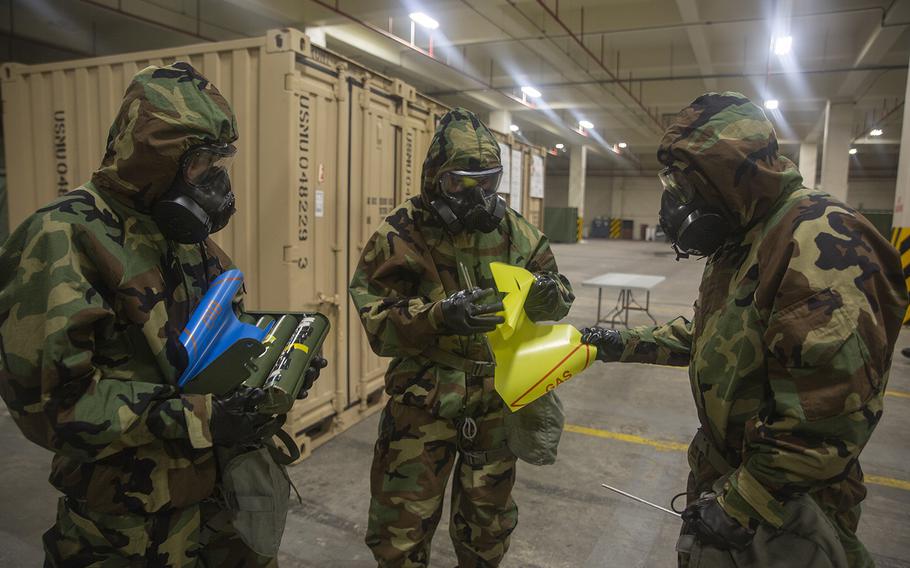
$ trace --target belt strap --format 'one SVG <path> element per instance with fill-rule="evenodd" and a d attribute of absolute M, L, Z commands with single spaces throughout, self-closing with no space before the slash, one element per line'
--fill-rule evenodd
<path fill-rule="evenodd" d="M 425 349 L 421 354 L 432 361 L 454 369 L 460 370 L 472 376 L 492 376 L 496 366 L 495 362 L 489 361 L 477 361 L 466 358 L 444 350 L 436 346 L 432 346 Z"/>
<path fill-rule="evenodd" d="M 274 434 L 283 444 L 288 451 L 287 455 L 275 446 L 270 444 L 265 445 L 275 462 L 281 465 L 289 465 L 296 461 L 301 455 L 300 449 L 293 437 L 282 429 L 278 429 Z"/>
<path fill-rule="evenodd" d="M 470 450 L 459 448 L 462 463 L 472 466 L 482 466 L 494 462 L 504 460 L 515 456 L 507 446 L 503 447 L 491 450 L 482 451 Z"/>
<path fill-rule="evenodd" d="M 697 452 L 705 457 L 710 465 L 722 476 L 726 474 L 734 469 L 705 433 L 701 427 L 697 431 L 692 443 Z"/>

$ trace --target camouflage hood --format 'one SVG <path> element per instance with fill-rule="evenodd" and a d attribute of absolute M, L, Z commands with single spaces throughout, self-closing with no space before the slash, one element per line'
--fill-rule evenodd
<path fill-rule="evenodd" d="M 236 121 L 230 105 L 215 87 L 188 63 L 178 62 L 164 67 L 150 66 L 137 73 L 127 89 L 120 109 L 110 129 L 104 158 L 101 167 L 93 174 L 92 181 L 99 188 L 116 196 L 138 210 L 145 211 L 166 192 L 177 174 L 180 158 L 188 148 L 207 142 L 228 143 L 237 139 Z"/>
<path fill-rule="evenodd" d="M 456 108 L 443 116 L 439 122 L 423 165 L 421 193 L 426 203 L 433 199 L 437 192 L 439 178 L 445 172 L 459 170 L 477 171 L 501 166 L 500 150 L 499 145 L 492 132 L 474 113 L 463 108 Z"/>
<path fill-rule="evenodd" d="M 679 113 L 664 134 L 658 150 L 658 160 L 666 166 L 680 163 L 700 173 L 708 182 L 704 197 L 711 203 L 722 205 L 741 227 L 747 227 L 762 219 L 781 195 L 801 186 L 802 179 L 795 164 L 779 154 L 777 138 L 773 126 L 761 109 L 739 92 L 703 94 Z"/>

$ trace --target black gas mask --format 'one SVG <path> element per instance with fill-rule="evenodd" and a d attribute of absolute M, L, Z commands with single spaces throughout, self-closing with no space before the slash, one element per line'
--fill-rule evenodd
<path fill-rule="evenodd" d="M 694 176 L 704 183 L 703 178 L 696 172 L 685 173 L 676 167 L 669 167 L 662 170 L 658 175 L 664 190 L 662 195 L 659 222 L 660 226 L 670 239 L 678 258 L 687 258 L 691 255 L 702 257 L 710 256 L 716 252 L 731 233 L 731 225 L 718 207 L 710 206 L 688 177 Z"/>
<path fill-rule="evenodd" d="M 153 205 L 152 215 L 159 228 L 166 238 L 184 244 L 193 244 L 202 242 L 210 235 L 224 228 L 235 211 L 235 197 L 232 191 L 228 169 L 237 149 L 231 144 L 204 144 L 189 149 L 180 160 L 180 169 L 170 189 Z"/>
<path fill-rule="evenodd" d="M 495 230 L 505 216 L 506 204 L 497 194 L 502 175 L 502 166 L 482 171 L 452 171 L 442 174 L 439 180 L 439 196 L 430 203 L 452 235 L 463 231 L 489 233 Z"/>

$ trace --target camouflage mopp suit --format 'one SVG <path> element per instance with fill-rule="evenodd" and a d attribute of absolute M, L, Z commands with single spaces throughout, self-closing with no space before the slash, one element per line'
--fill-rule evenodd
<path fill-rule="evenodd" d="M 229 105 L 216 88 L 185 62 L 169 66 L 145 68 L 133 78 L 111 128 L 103 163 L 88 182 L 36 212 L 14 231 L 0 252 L 0 394 L 26 438 L 54 452 L 50 481 L 61 493 L 56 524 L 44 536 L 48 566 L 250 566 L 274 561 L 256 556 L 233 534 L 222 511 L 210 500 L 216 485 L 216 461 L 209 429 L 212 395 L 182 395 L 176 381 L 188 361 L 178 337 L 209 283 L 232 263 L 211 240 L 195 246 L 167 242 L 150 216 L 150 206 L 166 192 L 178 171 L 179 160 L 188 148 L 205 143 L 229 143 L 237 138 L 235 118 Z"/>
<path fill-rule="evenodd" d="M 386 373 L 386 390 L 391 398 L 382 414 L 371 472 L 372 497 L 366 541 L 381 567 L 423 567 L 429 564 L 430 542 L 441 515 L 447 479 L 455 469 L 450 530 L 460 568 L 497 566 L 508 549 L 509 537 L 517 523 L 517 508 L 511 497 L 516 460 L 506 447 L 504 419 L 509 412 L 493 388 L 493 368 L 476 373 L 466 372 L 438 359 L 440 351 L 471 361 L 493 361 L 483 337 L 445 335 L 440 331 L 441 301 L 454 292 L 473 286 L 494 287 L 489 263 L 497 261 L 524 267 L 533 272 L 557 272 L 557 266 L 546 237 L 510 208 L 496 230 L 487 234 L 477 232 L 449 234 L 427 204 L 436 195 L 439 176 L 448 171 L 489 169 L 500 165 L 500 148 L 492 133 L 471 112 L 458 108 L 441 118 L 423 167 L 421 196 L 409 199 L 389 215 L 365 247 L 349 290 L 373 349 L 379 355 L 394 357 Z M 529 314 L 533 319 L 560 319 L 568 313 L 572 297 L 566 281 L 558 300 L 541 313 Z M 459 265 L 464 266 L 472 282 L 466 282 Z M 476 430 L 476 436 L 465 436 L 467 430 Z"/>
<path fill-rule="evenodd" d="M 757 531 L 753 546 L 743 554 L 701 546 L 680 556 L 681 564 L 693 566 L 870 566 L 873 561 L 855 534 L 866 489 L 858 457 L 880 419 L 893 349 L 908 300 L 897 252 L 863 216 L 831 196 L 805 187 L 794 163 L 779 154 L 774 128 L 758 107 L 738 93 L 703 95 L 677 115 L 660 143 L 658 158 L 664 164 L 692 168 L 708 181 L 705 198 L 736 218 L 737 232 L 707 261 L 692 322 L 679 318 L 664 325 L 622 331 L 624 350 L 621 361 L 687 366 L 701 428 L 689 449 L 689 502 L 713 488 L 725 513 Z M 817 545 L 804 546 L 807 538 Z"/>

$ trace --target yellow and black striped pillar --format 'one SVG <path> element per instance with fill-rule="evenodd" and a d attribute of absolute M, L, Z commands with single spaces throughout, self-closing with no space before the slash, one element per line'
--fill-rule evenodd
<path fill-rule="evenodd" d="M 908 289 L 910 291 L 910 227 L 893 227 L 892 232 L 891 243 L 899 252 L 903 269 L 903 272 Z M 904 324 L 910 323 L 910 309 L 909 307 L 904 319 Z"/>
<path fill-rule="evenodd" d="M 617 239 L 621 238 L 622 219 L 612 218 L 610 221 L 610 239 Z"/>

